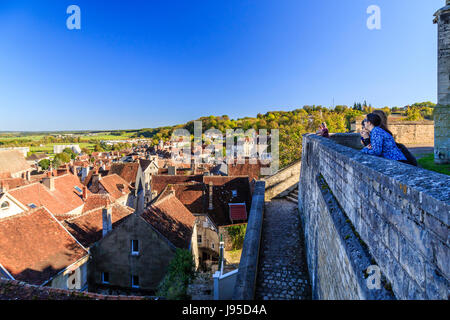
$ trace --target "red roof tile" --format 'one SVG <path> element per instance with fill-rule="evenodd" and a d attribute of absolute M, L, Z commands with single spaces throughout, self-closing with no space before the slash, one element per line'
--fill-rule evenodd
<path fill-rule="evenodd" d="M 0 263 L 16 280 L 20 280 L 35 284 L 42 284 L 61 271 L 88 254 L 88 253 L 62 226 L 45 208 L 38 208 L 33 210 L 9 217 L 0 220 Z"/>
<path fill-rule="evenodd" d="M 195 223 L 195 218 L 187 208 L 179 201 L 175 195 L 171 194 L 157 201 L 148 208 L 141 216 L 164 236 L 176 247 L 181 248 L 188 248 L 191 240 L 193 228 Z"/>
<path fill-rule="evenodd" d="M 86 247 L 87 247 L 100 240 L 102 237 L 103 222 L 102 213 L 103 208 L 99 208 L 83 213 L 82 215 L 72 218 L 66 219 L 63 223 L 69 232 L 81 243 Z M 123 206 L 119 204 L 112 204 L 112 218 L 113 228 L 117 227 L 125 218 L 132 214 L 134 210 L 128 207 Z"/>
<path fill-rule="evenodd" d="M 57 177 L 53 177 L 55 185 L 55 190 L 51 191 L 42 184 L 38 183 L 31 184 L 8 191 L 11 195 L 25 206 L 33 203 L 37 206 L 45 206 L 52 214 L 60 216 L 66 214 L 75 209 L 83 205 L 82 194 L 74 188 L 77 187 L 82 190 L 83 186 L 77 177 L 72 174 L 67 174 Z M 91 193 L 87 190 L 88 195 Z"/>
<path fill-rule="evenodd" d="M 109 174 L 109 175 L 102 177 L 99 182 L 114 200 L 116 200 L 127 194 L 131 193 L 131 187 L 128 182 L 123 179 L 123 178 L 116 174 Z"/>
<path fill-rule="evenodd" d="M 136 177 L 140 166 L 138 162 L 134 162 L 130 163 L 113 163 L 110 170 L 108 175 L 115 174 L 119 175 L 120 176 L 132 186 L 134 186 L 134 185 L 136 181 Z"/>

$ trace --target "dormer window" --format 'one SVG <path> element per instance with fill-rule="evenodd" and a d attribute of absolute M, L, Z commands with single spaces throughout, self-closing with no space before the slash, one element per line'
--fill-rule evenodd
<path fill-rule="evenodd" d="M 10 206 L 9 202 L 7 201 L 6 201 L 2 203 L 0 207 L 2 210 L 7 210 Z"/>

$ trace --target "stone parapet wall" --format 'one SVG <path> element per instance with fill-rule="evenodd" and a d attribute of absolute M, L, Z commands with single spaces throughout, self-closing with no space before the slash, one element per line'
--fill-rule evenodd
<path fill-rule="evenodd" d="M 305 234 L 308 265 L 315 298 L 359 299 L 374 299 L 388 295 L 390 289 L 396 299 L 447 299 L 450 274 L 448 232 L 448 219 L 450 212 L 450 177 L 401 163 L 363 154 L 356 150 L 337 144 L 331 140 L 307 133 L 303 138 L 302 162 L 299 186 L 299 207 Z M 367 258 L 371 264 L 379 267 L 386 280 L 381 288 L 369 290 L 367 286 Z M 317 180 L 323 176 L 326 194 Z"/>
<path fill-rule="evenodd" d="M 434 122 L 429 120 L 425 120 L 423 121 L 388 121 L 388 125 L 389 129 L 393 134 L 393 136 L 397 143 L 408 145 L 413 145 L 434 146 Z M 361 132 L 361 121 L 356 121 L 356 131 Z"/>
<path fill-rule="evenodd" d="M 297 161 L 284 168 L 280 170 L 275 174 L 269 177 L 262 179 L 266 184 L 265 201 L 269 201 L 273 198 L 279 195 L 284 191 L 292 187 L 297 185 L 299 177 L 300 171 L 301 161 Z"/>
<path fill-rule="evenodd" d="M 260 242 L 261 238 L 263 218 L 264 214 L 264 203 L 265 181 L 257 181 L 254 190 L 252 200 L 252 204 L 250 212 L 240 261 L 238 273 L 233 293 L 232 300 L 253 300 L 255 292 L 256 279 L 259 255 Z"/>

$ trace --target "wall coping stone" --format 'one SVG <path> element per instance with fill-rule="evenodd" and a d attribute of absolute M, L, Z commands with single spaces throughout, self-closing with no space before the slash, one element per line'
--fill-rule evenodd
<path fill-rule="evenodd" d="M 250 211 L 242 253 L 232 299 L 235 300 L 253 300 L 254 296 L 257 272 L 258 264 L 260 243 L 262 230 L 263 217 L 264 213 L 265 181 L 257 181 L 255 187 L 252 199 L 252 203 Z"/>

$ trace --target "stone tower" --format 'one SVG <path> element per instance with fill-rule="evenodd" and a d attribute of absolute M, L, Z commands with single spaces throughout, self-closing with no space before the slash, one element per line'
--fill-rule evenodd
<path fill-rule="evenodd" d="M 434 143 L 435 163 L 450 163 L 450 0 L 446 0 L 446 5 L 435 13 L 435 18 L 433 22 L 438 25 L 438 105 L 436 108 L 434 113 L 435 137 Z"/>

